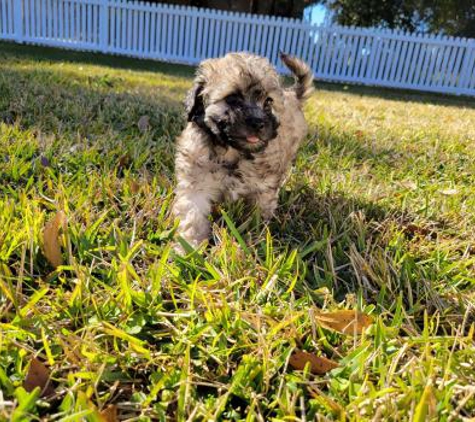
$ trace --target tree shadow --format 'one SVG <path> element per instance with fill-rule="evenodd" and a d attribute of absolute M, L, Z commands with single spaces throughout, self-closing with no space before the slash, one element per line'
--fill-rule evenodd
<path fill-rule="evenodd" d="M 313 291 L 324 287 L 332 291 L 336 300 L 343 300 L 347 295 L 361 294 L 367 303 L 372 303 L 380 307 L 382 311 L 394 312 L 400 299 L 409 317 L 420 323 L 425 312 L 432 314 L 437 311 L 447 323 L 460 322 L 466 310 L 468 303 L 462 293 L 456 298 L 448 288 L 457 270 L 447 271 L 454 261 L 440 262 L 435 266 L 433 258 L 438 254 L 437 245 L 441 223 L 433 222 L 415 224 L 413 216 L 396 209 L 385 208 L 375 203 L 346 195 L 341 192 L 330 194 L 320 194 L 307 185 L 301 185 L 283 191 L 276 219 L 269 225 L 275 243 L 285 249 L 297 249 L 305 266 L 307 286 Z M 433 252 L 424 253 L 418 247 L 423 244 L 433 246 Z"/>
<path fill-rule="evenodd" d="M 469 108 L 474 110 L 475 106 L 475 102 L 472 97 L 466 96 L 460 96 L 438 93 L 425 92 L 414 90 L 373 86 L 367 86 L 355 84 L 334 83 L 317 80 L 315 84 L 317 89 L 354 95 L 360 97 L 371 97 L 407 103 L 408 102 L 447 107 Z"/>
<path fill-rule="evenodd" d="M 30 68 L 3 63 L 0 81 L 0 121 L 13 131 L 17 128 L 25 132 L 27 137 L 36 138 L 34 144 L 43 151 L 49 151 L 57 157 L 61 156 L 79 148 L 83 151 L 89 149 L 99 154 L 98 163 L 105 162 L 105 158 L 116 156 L 116 162 L 119 167 L 131 167 L 138 169 L 149 163 L 157 163 L 171 177 L 173 165 L 174 139 L 179 133 L 184 124 L 181 100 L 182 95 L 177 95 L 175 87 L 165 87 L 152 90 L 147 87 L 133 87 L 124 89 L 120 79 L 106 77 L 102 74 L 90 76 L 72 75 L 59 69 Z M 42 154 L 39 149 L 35 154 Z"/>
<path fill-rule="evenodd" d="M 41 46 L 20 45 L 8 42 L 0 42 L 0 54 L 3 52 L 8 53 L 31 60 L 53 62 L 66 62 L 108 66 L 113 68 L 131 70 L 138 70 L 162 73 L 174 77 L 183 77 L 192 79 L 195 72 L 195 66 L 162 62 L 155 60 L 110 55 L 94 52 L 81 52 Z M 466 108 L 475 108 L 475 102 L 471 97 L 407 90 L 392 88 L 344 83 L 335 83 L 322 81 L 317 79 L 315 85 L 317 89 L 329 91 L 346 93 L 357 96 L 378 98 L 404 102 L 413 102 L 440 106 Z"/>
<path fill-rule="evenodd" d="M 163 62 L 155 60 L 137 58 L 133 58 L 125 56 L 110 55 L 97 52 L 92 52 L 76 51 L 42 46 L 22 45 L 11 42 L 2 41 L 0 44 L 0 58 L 4 54 L 38 62 L 64 62 L 93 65 L 97 65 L 126 70 L 155 72 L 165 74 L 172 77 L 180 77 L 193 78 L 195 70 L 194 66 Z"/>

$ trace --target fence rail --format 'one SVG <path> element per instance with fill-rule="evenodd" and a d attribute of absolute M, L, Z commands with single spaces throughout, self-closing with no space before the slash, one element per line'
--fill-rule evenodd
<path fill-rule="evenodd" d="M 189 64 L 195 64 L 208 57 L 218 57 L 229 51 L 249 51 L 268 57 L 281 72 L 286 72 L 277 58 L 280 50 L 300 57 L 310 65 L 316 77 L 328 81 L 353 83 L 475 96 L 475 40 L 426 34 L 411 34 L 401 31 L 332 26 L 328 27 L 316 26 L 294 19 L 255 15 L 126 0 L 0 0 L 0 39 L 74 49 L 94 51 Z"/>

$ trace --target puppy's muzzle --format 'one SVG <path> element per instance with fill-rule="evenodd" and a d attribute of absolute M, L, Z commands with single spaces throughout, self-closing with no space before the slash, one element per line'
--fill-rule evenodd
<path fill-rule="evenodd" d="M 258 131 L 262 130 L 265 126 L 266 122 L 263 118 L 252 116 L 248 116 L 245 120 L 246 125 L 250 128 L 254 130 Z"/>

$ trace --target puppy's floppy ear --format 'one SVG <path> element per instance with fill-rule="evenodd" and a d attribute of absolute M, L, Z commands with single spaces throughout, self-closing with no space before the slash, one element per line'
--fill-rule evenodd
<path fill-rule="evenodd" d="M 187 122 L 195 122 L 199 124 L 203 121 L 205 112 L 203 99 L 202 92 L 205 85 L 201 82 L 196 82 L 193 87 L 189 90 L 185 99 L 185 108 L 187 115 Z"/>

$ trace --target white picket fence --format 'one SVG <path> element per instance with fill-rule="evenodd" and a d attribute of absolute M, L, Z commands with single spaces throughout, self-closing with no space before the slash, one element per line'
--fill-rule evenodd
<path fill-rule="evenodd" d="M 205 58 L 222 56 L 229 51 L 249 51 L 268 57 L 281 72 L 286 72 L 278 58 L 279 50 L 298 56 L 309 63 L 317 78 L 328 81 L 353 83 L 475 96 L 475 40 L 441 36 L 405 33 L 400 31 L 333 26 L 318 27 L 299 20 L 143 2 L 120 0 L 0 0 L 0 39 L 74 49 L 95 51 L 188 64 L 196 64 Z"/>

